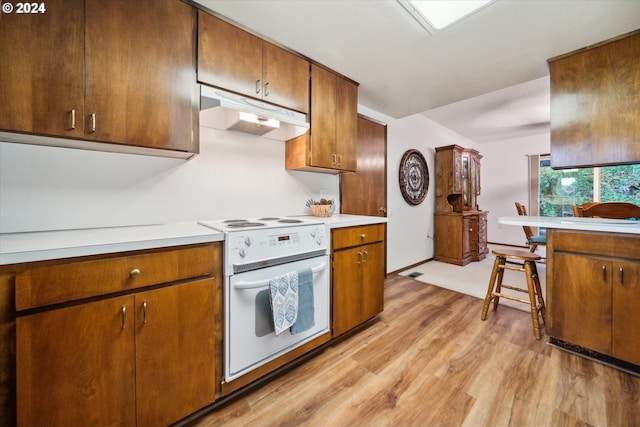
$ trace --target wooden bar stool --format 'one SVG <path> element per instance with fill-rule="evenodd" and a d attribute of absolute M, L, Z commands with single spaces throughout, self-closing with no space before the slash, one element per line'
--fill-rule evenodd
<path fill-rule="evenodd" d="M 492 254 L 496 256 L 492 271 L 487 293 L 484 303 L 481 316 L 482 322 L 486 319 L 490 303 L 493 299 L 493 309 L 497 310 L 499 299 L 504 298 L 530 305 L 535 338 L 541 340 L 541 332 L 538 312 L 542 317 L 544 323 L 545 321 L 545 307 L 535 261 L 539 261 L 541 258 L 538 254 L 523 251 L 502 249 L 500 250 L 492 250 Z M 526 289 L 512 285 L 502 284 L 505 269 L 524 272 L 526 277 L 527 288 Z M 527 293 L 529 297 L 528 300 L 514 296 L 502 293 L 502 289 L 507 289 L 520 292 Z M 519 262 L 507 264 L 507 259 Z M 518 263 L 522 261 L 522 266 Z"/>

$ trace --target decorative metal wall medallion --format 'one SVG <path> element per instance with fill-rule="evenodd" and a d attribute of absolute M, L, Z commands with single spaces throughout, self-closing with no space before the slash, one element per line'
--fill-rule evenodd
<path fill-rule="evenodd" d="M 428 167 L 424 157 L 417 149 L 410 149 L 404 153 L 400 163 L 399 176 L 399 183 L 402 195 L 405 200 L 408 204 L 415 205 L 422 203 L 428 191 L 429 179 Z"/>

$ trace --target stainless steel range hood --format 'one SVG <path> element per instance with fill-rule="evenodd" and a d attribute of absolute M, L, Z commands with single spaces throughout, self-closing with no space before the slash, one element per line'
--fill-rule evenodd
<path fill-rule="evenodd" d="M 276 140 L 285 141 L 304 134 L 310 128 L 305 114 L 294 111 L 212 87 L 201 85 L 201 99 L 200 126 L 224 130 L 238 131 Z"/>

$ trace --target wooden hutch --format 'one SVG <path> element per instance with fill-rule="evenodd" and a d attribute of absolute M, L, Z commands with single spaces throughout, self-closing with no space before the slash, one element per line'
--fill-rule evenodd
<path fill-rule="evenodd" d="M 480 194 L 480 161 L 482 157 L 478 151 L 461 147 L 457 145 L 450 145 L 436 148 L 436 203 L 435 226 L 435 260 L 460 265 L 465 265 L 473 261 L 479 261 L 485 258 L 488 251 L 487 246 L 487 211 L 479 211 L 476 197 Z"/>

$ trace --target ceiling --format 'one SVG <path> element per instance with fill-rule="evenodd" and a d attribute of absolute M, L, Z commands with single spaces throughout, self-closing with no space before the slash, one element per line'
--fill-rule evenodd
<path fill-rule="evenodd" d="M 426 31 L 394 0 L 194 0 L 210 10 L 276 43 L 283 45 L 360 83 L 358 103 L 395 119 L 420 113 L 476 142 L 484 142 L 545 132 L 549 127 L 549 85 L 547 59 L 632 31 L 640 27 L 640 0 L 498 0 L 462 21 L 433 35 Z"/>

